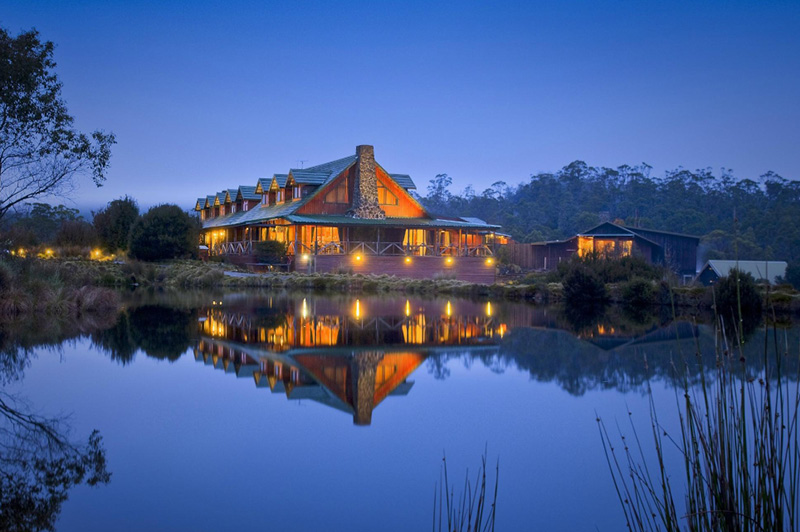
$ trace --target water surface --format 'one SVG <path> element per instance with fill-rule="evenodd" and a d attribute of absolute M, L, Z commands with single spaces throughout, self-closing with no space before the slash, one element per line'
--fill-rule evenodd
<path fill-rule="evenodd" d="M 83 439 L 95 428 L 102 434 L 112 478 L 108 486 L 73 488 L 58 518 L 57 530 L 418 530 L 430 527 L 434 492 L 445 452 L 451 479 L 475 472 L 486 448 L 491 467 L 500 460 L 497 530 L 621 530 L 624 526 L 595 421 L 600 414 L 610 425 L 627 423 L 629 410 L 645 435 L 648 428 L 646 384 L 649 375 L 666 424 L 675 415 L 675 391 L 671 370 L 675 360 L 694 353 L 696 341 L 713 357 L 713 327 L 655 316 L 630 316 L 616 312 L 588 319 L 576 319 L 559 310 L 509 303 L 439 299 L 297 296 L 273 294 L 133 295 L 124 312 L 96 330 L 78 332 L 55 346 L 32 348 L 3 388 L 42 415 L 68 414 L 72 435 Z M 748 344 L 763 349 L 764 333 L 756 331 Z"/>

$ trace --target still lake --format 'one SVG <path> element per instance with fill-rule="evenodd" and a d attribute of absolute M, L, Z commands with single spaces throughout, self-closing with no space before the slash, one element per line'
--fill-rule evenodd
<path fill-rule="evenodd" d="M 451 483 L 459 493 L 465 474 L 474 477 L 485 451 L 492 488 L 495 464 L 499 461 L 497 530 L 623 530 L 624 523 L 595 420 L 600 415 L 614 433 L 617 422 L 627 428 L 629 410 L 649 450 L 648 375 L 662 423 L 675 425 L 676 408 L 672 363 L 687 355 L 694 361 L 695 338 L 706 355 L 713 358 L 714 334 L 712 325 L 648 314 L 631 315 L 615 308 L 594 316 L 573 316 L 559 309 L 504 302 L 396 297 L 335 297 L 258 293 L 130 294 L 122 313 L 95 327 L 60 335 L 46 347 L 29 340 L 25 362 L 2 390 L 39 416 L 66 415 L 74 439 L 85 439 L 94 428 L 102 435 L 112 479 L 108 485 L 74 487 L 57 520 L 57 531 L 202 530 L 427 530 L 431 526 L 434 495 L 445 453 Z M 765 332 L 756 329 L 745 347 L 763 351 Z M 797 327 L 781 330 L 788 344 L 798 346 Z"/>

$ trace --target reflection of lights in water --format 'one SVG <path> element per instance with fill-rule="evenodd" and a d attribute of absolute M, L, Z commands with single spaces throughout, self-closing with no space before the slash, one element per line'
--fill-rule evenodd
<path fill-rule="evenodd" d="M 302 308 L 301 313 L 303 318 L 307 318 L 308 317 L 308 313 L 307 302 L 305 298 L 302 301 Z"/>
<path fill-rule="evenodd" d="M 446 314 L 449 318 L 452 314 L 452 308 L 451 303 L 449 300 L 446 305 Z"/>
<path fill-rule="evenodd" d="M 355 316 L 356 318 L 360 318 L 361 317 L 360 300 L 357 299 L 356 301 L 355 310 Z"/>
<path fill-rule="evenodd" d="M 498 328 L 499 336 L 500 334 L 501 339 L 503 338 L 505 333 L 506 333 L 506 326 L 505 324 L 501 324 Z"/>
<path fill-rule="evenodd" d="M 486 311 L 486 315 L 489 317 L 493 316 L 492 315 L 492 307 L 490 302 L 487 302 Z"/>
<path fill-rule="evenodd" d="M 408 299 L 405 304 L 405 313 L 406 317 L 409 317 L 411 313 L 410 303 Z"/>

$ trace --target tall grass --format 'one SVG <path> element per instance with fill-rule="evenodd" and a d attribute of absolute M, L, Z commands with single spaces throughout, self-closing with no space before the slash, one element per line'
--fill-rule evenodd
<path fill-rule="evenodd" d="M 724 321 L 719 319 L 716 364 L 706 375 L 705 367 L 698 383 L 690 384 L 687 371 L 682 372 L 684 385 L 676 390 L 676 402 L 679 413 L 678 431 L 673 433 L 660 422 L 658 410 L 648 383 L 649 407 L 656 464 L 646 461 L 643 446 L 629 412 L 632 440 L 627 440 L 620 430 L 621 449 L 617 448 L 602 418 L 597 419 L 606 457 L 628 528 L 633 531 L 795 531 L 800 529 L 800 434 L 798 430 L 798 408 L 800 404 L 800 375 L 785 375 L 783 370 L 790 348 L 785 337 L 780 348 L 777 328 L 772 327 L 773 347 L 764 346 L 763 369 L 757 374 L 748 374 L 745 368 L 740 331 L 732 331 L 735 341 L 728 340 Z M 676 450 L 682 459 L 682 468 L 676 471 L 668 469 L 668 455 Z"/>
<path fill-rule="evenodd" d="M 493 492 L 487 493 L 486 453 L 484 453 L 478 473 L 475 479 L 471 481 L 468 470 L 465 476 L 464 485 L 457 499 L 454 489 L 450 486 L 448 477 L 446 457 L 443 456 L 440 480 L 434 491 L 433 518 L 432 531 L 439 532 L 486 532 L 495 530 L 495 515 L 498 491 L 499 473 L 499 460 L 496 466 L 494 487 Z"/>

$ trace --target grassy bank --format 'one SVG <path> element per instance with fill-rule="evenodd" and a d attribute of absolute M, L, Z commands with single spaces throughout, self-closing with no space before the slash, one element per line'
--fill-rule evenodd
<path fill-rule="evenodd" d="M 33 259 L 16 259 L 12 260 L 0 260 L 0 320 L 23 319 L 30 316 L 49 317 L 55 316 L 64 318 L 85 314 L 102 313 L 118 308 L 120 299 L 117 291 L 98 285 L 93 277 L 81 269 L 67 268 L 63 265 L 54 261 Z"/>
<path fill-rule="evenodd" d="M 8 286 L 12 309 L 46 309 L 70 301 L 86 306 L 88 297 L 99 297 L 106 292 L 89 291 L 86 287 L 126 288 L 135 286 L 177 288 L 212 288 L 227 289 L 260 288 L 279 290 L 339 293 L 398 293 L 502 299 L 552 304 L 566 301 L 565 283 L 554 281 L 551 275 L 531 275 L 521 280 L 485 285 L 450 279 L 406 279 L 385 275 L 317 273 L 311 274 L 277 272 L 254 275 L 230 276 L 225 272 L 247 272 L 229 264 L 185 260 L 158 263 L 49 259 L 14 259 L 0 262 L 5 272 L 16 272 L 28 281 L 0 281 Z M 665 281 L 637 278 L 603 284 L 605 302 L 640 307 L 654 307 L 661 306 L 696 309 L 711 309 L 714 305 L 714 296 L 710 287 L 676 286 Z M 761 288 L 765 302 L 778 313 L 800 313 L 800 294 L 788 286 Z M 83 287 L 83 292 L 71 292 Z"/>

